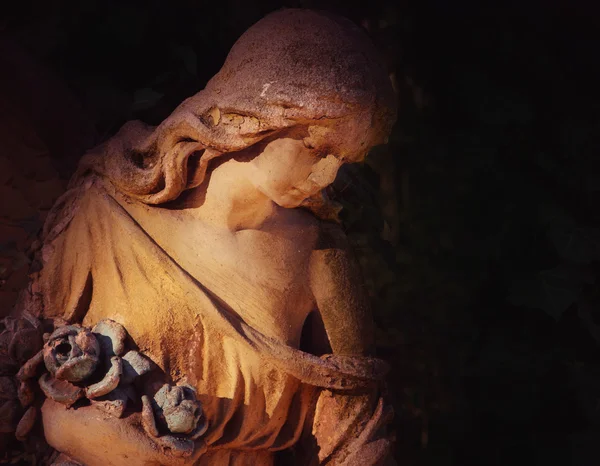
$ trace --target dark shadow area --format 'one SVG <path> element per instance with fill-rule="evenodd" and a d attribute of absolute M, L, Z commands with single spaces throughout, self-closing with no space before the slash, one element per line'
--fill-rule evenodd
<path fill-rule="evenodd" d="M 386 57 L 399 96 L 399 118 L 389 144 L 374 151 L 363 165 L 345 167 L 334 184 L 337 199 L 344 205 L 343 223 L 360 259 L 376 317 L 378 354 L 391 363 L 390 389 L 395 405 L 396 457 L 401 466 L 597 465 L 600 440 L 600 185 L 599 10 L 592 2 L 491 2 L 428 0 L 374 0 L 355 7 L 338 0 L 288 2 L 225 0 L 221 2 L 104 0 L 39 2 L 27 0 L 5 4 L 0 21 L 0 316 L 8 313 L 31 265 L 30 248 L 51 205 L 61 195 L 82 151 L 108 138 L 129 118 L 157 125 L 184 99 L 198 91 L 221 66 L 230 47 L 243 31 L 270 11 L 283 6 L 325 8 L 344 15 L 366 28 Z"/>

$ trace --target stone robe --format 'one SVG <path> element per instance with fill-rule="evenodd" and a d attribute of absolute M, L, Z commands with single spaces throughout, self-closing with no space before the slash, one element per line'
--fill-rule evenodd
<path fill-rule="evenodd" d="M 272 465 L 275 460 L 274 452 L 290 448 L 303 439 L 316 437 L 320 454 L 307 447 L 308 457 L 325 459 L 344 446 L 346 460 L 329 464 L 355 464 L 352 456 L 360 453 L 361 465 L 378 464 L 386 455 L 390 443 L 379 434 L 389 416 L 379 396 L 363 395 L 345 397 L 344 393 L 359 390 L 375 390 L 385 371 L 385 364 L 373 358 L 359 357 L 314 356 L 264 335 L 247 324 L 219 298 L 219 290 L 207 289 L 200 280 L 202 261 L 192 257 L 174 257 L 164 236 L 153 236 L 151 208 L 121 194 L 108 182 L 94 175 L 89 175 L 78 180 L 59 202 L 47 225 L 42 256 L 43 267 L 33 282 L 32 296 L 38 297 L 38 314 L 43 317 L 56 317 L 90 326 L 105 318 L 113 319 L 124 326 L 141 352 L 153 360 L 170 383 L 185 382 L 195 387 L 209 423 L 209 428 L 193 459 L 198 464 L 241 465 Z M 54 446 L 89 464 L 113 464 L 109 456 L 82 454 L 77 448 L 67 447 L 51 424 L 70 421 L 54 413 L 54 419 L 44 419 L 48 440 Z M 143 435 L 137 417 L 107 420 L 107 432 L 125 421 Z M 133 444 L 137 440 L 126 433 L 122 437 Z M 145 464 L 160 464 L 149 460 Z"/>

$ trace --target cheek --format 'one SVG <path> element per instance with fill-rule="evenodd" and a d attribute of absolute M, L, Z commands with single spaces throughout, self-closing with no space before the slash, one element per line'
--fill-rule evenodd
<path fill-rule="evenodd" d="M 272 190 L 283 193 L 288 191 L 296 185 L 305 181 L 312 174 L 312 165 L 294 157 L 283 157 L 278 160 L 273 161 L 267 165 L 263 165 L 260 170 L 260 184 Z"/>
<path fill-rule="evenodd" d="M 303 167 L 295 167 L 285 166 L 278 170 L 271 169 L 265 173 L 261 184 L 270 190 L 280 193 L 285 193 L 298 184 L 306 180 L 311 173 L 310 168 L 306 169 Z"/>

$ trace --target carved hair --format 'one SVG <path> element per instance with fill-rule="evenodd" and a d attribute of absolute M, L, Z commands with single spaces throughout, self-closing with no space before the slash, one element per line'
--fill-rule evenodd
<path fill-rule="evenodd" d="M 118 189 L 148 204 L 157 204 L 176 199 L 183 190 L 195 187 L 202 183 L 210 160 L 221 154 L 245 149 L 277 131 L 297 125 L 326 125 L 344 118 L 370 118 L 370 127 L 365 142 L 383 142 L 395 119 L 395 100 L 390 81 L 378 52 L 365 34 L 350 21 L 324 13 L 307 10 L 285 9 L 269 15 L 247 30 L 233 46 L 221 70 L 210 80 L 205 89 L 185 101 L 156 129 L 137 121 L 128 123 L 112 138 L 86 155 L 80 165 L 78 173 L 92 170 L 108 178 Z"/>

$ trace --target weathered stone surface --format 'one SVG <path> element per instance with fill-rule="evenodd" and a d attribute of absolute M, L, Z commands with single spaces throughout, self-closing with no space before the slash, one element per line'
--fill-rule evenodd
<path fill-rule="evenodd" d="M 202 416 L 202 408 L 200 403 L 196 398 L 195 392 L 192 387 L 184 386 L 173 386 L 166 384 L 154 395 L 154 400 L 156 404 L 156 415 L 160 423 L 164 424 L 170 433 L 177 434 L 189 434 L 195 430 Z"/>
<path fill-rule="evenodd" d="M 29 433 L 33 427 L 35 423 L 37 416 L 37 408 L 30 406 L 27 410 L 19 422 L 15 431 L 15 437 L 19 440 L 23 441 Z"/>
<path fill-rule="evenodd" d="M 127 407 L 129 397 L 123 389 L 116 388 L 104 396 L 93 399 L 91 401 L 92 406 L 93 406 L 114 417 L 121 418 L 123 415 Z"/>
<path fill-rule="evenodd" d="M 110 319 L 104 319 L 94 326 L 92 331 L 96 336 L 101 346 L 104 356 L 110 359 L 114 356 L 122 356 L 125 350 L 125 342 L 127 333 L 124 327 L 120 324 Z"/>
<path fill-rule="evenodd" d="M 60 380 L 53 377 L 49 373 L 44 373 L 39 380 L 40 387 L 46 396 L 47 397 L 55 401 L 70 407 L 78 400 L 84 396 L 84 390 L 81 388 L 65 380 Z"/>
<path fill-rule="evenodd" d="M 51 375 L 58 379 L 73 382 L 82 382 L 93 374 L 98 364 L 100 356 L 100 346 L 95 336 L 90 330 L 77 325 L 72 325 L 59 328 L 50 336 L 43 349 L 44 362 Z"/>
<path fill-rule="evenodd" d="M 17 393 L 17 388 L 15 378 L 4 376 L 0 378 L 0 433 L 7 433 L 14 432 L 21 411 L 20 408 Z"/>
<path fill-rule="evenodd" d="M 138 352 L 133 350 L 128 352 L 122 357 L 123 367 L 123 372 L 121 378 L 121 383 L 125 385 L 131 384 L 136 378 L 149 372 L 152 370 L 152 362 L 147 358 Z"/>
<path fill-rule="evenodd" d="M 84 388 L 43 375 L 39 383 L 48 397 L 67 407 L 46 400 L 42 410 L 44 431 L 50 446 L 87 465 L 130 465 L 131 459 L 148 464 L 274 464 L 274 451 L 296 446 L 308 422 L 315 442 L 305 448 L 310 461 L 342 464 L 346 456 L 356 464 L 373 465 L 385 460 L 391 442 L 384 430 L 389 419 L 380 391 L 387 365 L 368 354 L 373 346 L 371 316 L 354 260 L 339 226 L 329 223 L 336 211 L 323 194 L 343 164 L 362 161 L 371 147 L 384 142 L 394 119 L 395 104 L 389 79 L 374 47 L 360 29 L 344 19 L 317 12 L 291 9 L 273 13 L 253 26 L 236 42 L 220 72 L 197 94 L 186 100 L 156 129 L 140 122 L 128 122 L 115 137 L 85 155 L 61 202 L 50 213 L 44 228 L 40 271 L 32 278 L 31 295 L 40 295 L 42 318 L 59 318 L 94 328 L 113 364 L 106 375 L 99 370 L 86 390 L 88 398 L 102 397 L 150 368 L 136 352 L 125 353 L 124 335 L 158 367 L 137 386 L 143 410 L 119 419 L 102 412 L 98 406 L 120 416 L 122 399 L 93 401 L 95 405 L 66 409 L 83 396 Z M 64 349 L 80 348 L 71 324 L 51 335 L 46 345 L 52 355 L 46 365 L 56 375 L 72 356 Z M 321 327 L 299 347 L 309 316 Z M 316 348 L 332 352 L 321 357 Z"/>
<path fill-rule="evenodd" d="M 86 387 L 85 394 L 87 398 L 92 399 L 106 395 L 117 388 L 119 384 L 122 371 L 122 360 L 118 357 L 115 356 L 111 358 L 111 367 L 101 381 Z"/>

